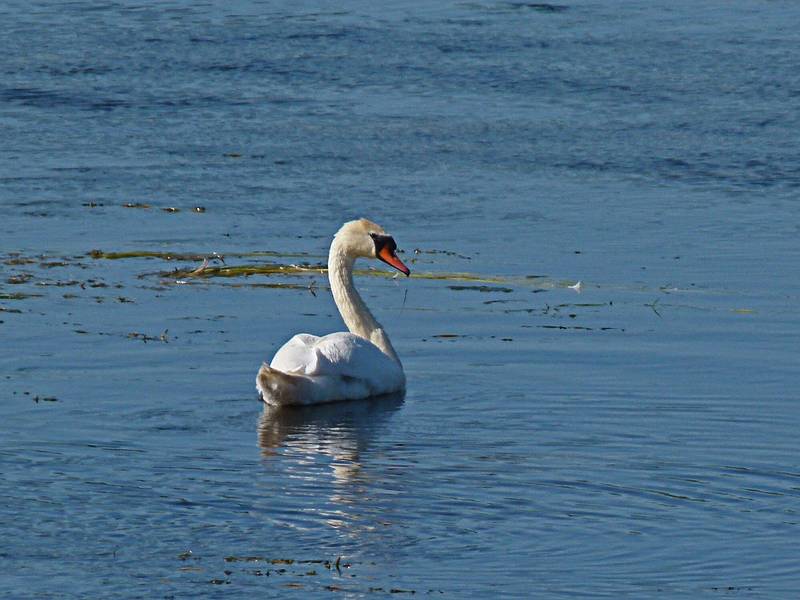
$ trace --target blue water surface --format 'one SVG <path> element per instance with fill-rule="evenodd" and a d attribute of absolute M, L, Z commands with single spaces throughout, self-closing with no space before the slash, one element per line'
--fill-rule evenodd
<path fill-rule="evenodd" d="M 791 1 L 682 2 L 477 2 L 11 1 L 0 6 L 0 547 L 0 596 L 9 598 L 370 597 L 530 598 L 795 598 L 799 584 L 800 414 L 798 410 L 800 121 L 800 6 Z M 407 395 L 296 411 L 266 411 L 255 398 L 257 367 L 296 332 L 326 333 L 343 328 L 321 271 L 331 237 L 342 222 L 364 215 L 393 233 L 415 278 L 357 276 L 357 284 L 404 360 Z M 233 266 L 306 265 L 301 274 L 195 278 L 180 276 L 213 251 Z"/>

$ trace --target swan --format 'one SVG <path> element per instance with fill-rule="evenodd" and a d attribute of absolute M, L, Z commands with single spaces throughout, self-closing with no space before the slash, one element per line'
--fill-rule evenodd
<path fill-rule="evenodd" d="M 386 333 L 370 312 L 353 283 L 353 265 L 357 258 L 379 259 L 408 276 L 410 271 L 395 254 L 396 242 L 378 225 L 364 218 L 345 223 L 335 235 L 330 247 L 328 262 L 328 276 L 335 303 L 349 331 L 330 334 L 320 337 L 305 333 L 296 334 L 278 350 L 269 365 L 263 363 L 256 378 L 256 386 L 262 400 L 268 404 L 276 406 L 318 404 L 343 400 L 353 400 L 404 391 L 405 375 L 400 361 Z"/>

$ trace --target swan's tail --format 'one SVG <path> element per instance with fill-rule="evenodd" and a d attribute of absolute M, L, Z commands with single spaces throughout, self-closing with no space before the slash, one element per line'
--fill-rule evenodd
<path fill-rule="evenodd" d="M 303 404 L 301 389 L 303 388 L 305 377 L 288 373 L 275 369 L 264 363 L 259 370 L 256 379 L 256 387 L 262 400 L 270 405 L 279 406 L 297 404 Z"/>

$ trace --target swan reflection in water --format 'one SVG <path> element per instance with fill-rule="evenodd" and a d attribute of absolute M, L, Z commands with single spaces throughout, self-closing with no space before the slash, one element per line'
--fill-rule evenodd
<path fill-rule="evenodd" d="M 292 465 L 283 465 L 287 470 L 304 471 L 316 478 L 319 474 L 319 459 L 329 459 L 333 484 L 338 488 L 356 482 L 359 478 L 362 468 L 361 456 L 386 425 L 391 417 L 403 404 L 405 394 L 401 392 L 367 399 L 303 407 L 273 407 L 266 404 L 258 426 L 258 438 L 262 455 L 266 461 L 277 460 L 281 456 L 291 459 Z M 338 494 L 333 500 L 337 502 L 349 502 L 346 497 Z"/>

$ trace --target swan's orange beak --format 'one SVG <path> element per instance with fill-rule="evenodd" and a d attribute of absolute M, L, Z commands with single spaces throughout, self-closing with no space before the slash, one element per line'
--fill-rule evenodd
<path fill-rule="evenodd" d="M 400 271 L 407 276 L 410 276 L 410 271 L 396 255 L 394 251 L 387 245 L 385 245 L 378 254 L 378 258 L 382 261 Z"/>

